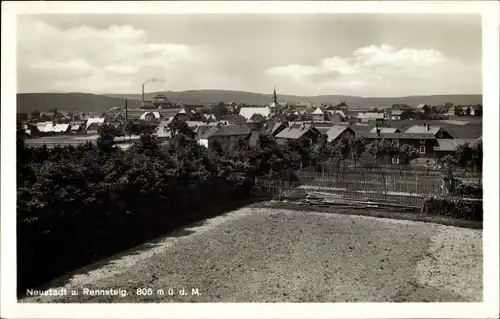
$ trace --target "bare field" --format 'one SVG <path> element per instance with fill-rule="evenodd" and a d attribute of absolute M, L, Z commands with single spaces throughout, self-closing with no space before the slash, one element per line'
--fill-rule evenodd
<path fill-rule="evenodd" d="M 79 296 L 25 298 L 19 302 L 357 302 L 425 302 L 437 302 L 482 301 L 482 231 L 425 223 L 356 216 L 247 207 L 206 221 L 196 227 L 188 228 L 105 261 L 81 271 L 66 282 L 56 281 L 50 287 L 65 287 L 68 292 L 72 289 L 79 292 Z M 84 287 L 90 291 L 114 289 L 122 289 L 128 293 L 125 297 L 83 295 Z M 151 295 L 137 295 L 137 288 L 150 289 Z"/>

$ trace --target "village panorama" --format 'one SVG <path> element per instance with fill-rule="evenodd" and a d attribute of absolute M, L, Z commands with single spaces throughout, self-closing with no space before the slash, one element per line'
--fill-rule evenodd
<path fill-rule="evenodd" d="M 17 294 L 19 303 L 301 302 L 481 302 L 483 297 L 482 229 L 483 225 L 483 167 L 481 71 L 480 19 L 451 15 L 439 18 L 395 15 L 399 28 L 373 13 L 364 17 L 337 14 L 328 19 L 306 15 L 210 17 L 141 17 L 131 22 L 117 14 L 104 19 L 91 15 L 77 18 L 32 15 L 19 22 L 17 121 Z M 55 53 L 34 40 L 40 37 L 63 48 Z M 249 49 L 244 39 L 252 39 L 252 47 L 268 48 L 258 54 Z M 330 36 L 317 30 L 336 30 Z M 158 32 L 175 29 L 178 33 Z"/>

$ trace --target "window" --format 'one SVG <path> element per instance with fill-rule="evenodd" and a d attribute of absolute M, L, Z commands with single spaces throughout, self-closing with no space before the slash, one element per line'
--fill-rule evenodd
<path fill-rule="evenodd" d="M 424 145 L 425 144 L 425 140 L 421 139 L 420 142 L 421 145 Z"/>
<path fill-rule="evenodd" d="M 425 154 L 426 153 L 426 149 L 425 146 L 420 146 L 420 150 L 419 148 L 420 154 Z"/>
<path fill-rule="evenodd" d="M 399 164 L 400 162 L 400 160 L 398 156 L 394 156 L 393 158 L 392 156 L 392 164 Z"/>

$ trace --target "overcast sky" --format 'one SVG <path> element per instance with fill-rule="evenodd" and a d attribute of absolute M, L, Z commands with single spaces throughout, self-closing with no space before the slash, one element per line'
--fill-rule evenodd
<path fill-rule="evenodd" d="M 196 89 L 222 89 L 266 93 L 270 93 L 274 83 L 278 93 L 302 95 L 336 94 L 362 96 L 397 96 L 443 94 L 478 94 L 482 93 L 481 63 L 482 59 L 481 20 L 479 15 L 339 14 L 309 15 L 100 15 L 36 15 L 20 17 L 18 21 L 18 92 L 140 93 L 142 83 L 154 77 L 159 80 L 146 85 L 146 91 L 178 91 Z"/>

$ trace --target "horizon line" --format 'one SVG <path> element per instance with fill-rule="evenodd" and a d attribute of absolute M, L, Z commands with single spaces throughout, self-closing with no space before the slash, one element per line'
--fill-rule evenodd
<path fill-rule="evenodd" d="M 369 99 L 370 98 L 381 99 L 388 98 L 392 99 L 397 98 L 422 97 L 437 96 L 454 96 L 458 95 L 465 96 L 469 96 L 478 95 L 483 96 L 483 93 L 459 93 L 437 94 L 426 94 L 428 95 L 421 94 L 401 96 L 360 96 L 344 94 L 330 94 L 308 95 L 299 95 L 287 93 L 281 93 L 281 94 L 277 92 L 278 97 L 283 95 L 290 96 L 306 98 L 313 98 L 330 96 L 334 96 Z M 45 92 L 17 92 L 16 95 L 23 94 L 85 94 L 102 96 L 117 95 L 141 95 L 141 93 L 98 93 L 75 91 L 55 91 L 53 92 L 47 91 Z M 217 91 L 234 92 L 254 94 L 265 95 L 272 95 L 272 93 L 265 93 L 246 91 L 239 90 L 221 89 L 186 89 L 188 90 L 177 91 L 167 90 L 148 92 L 144 94 L 170 93 L 180 93 L 192 91 Z"/>

